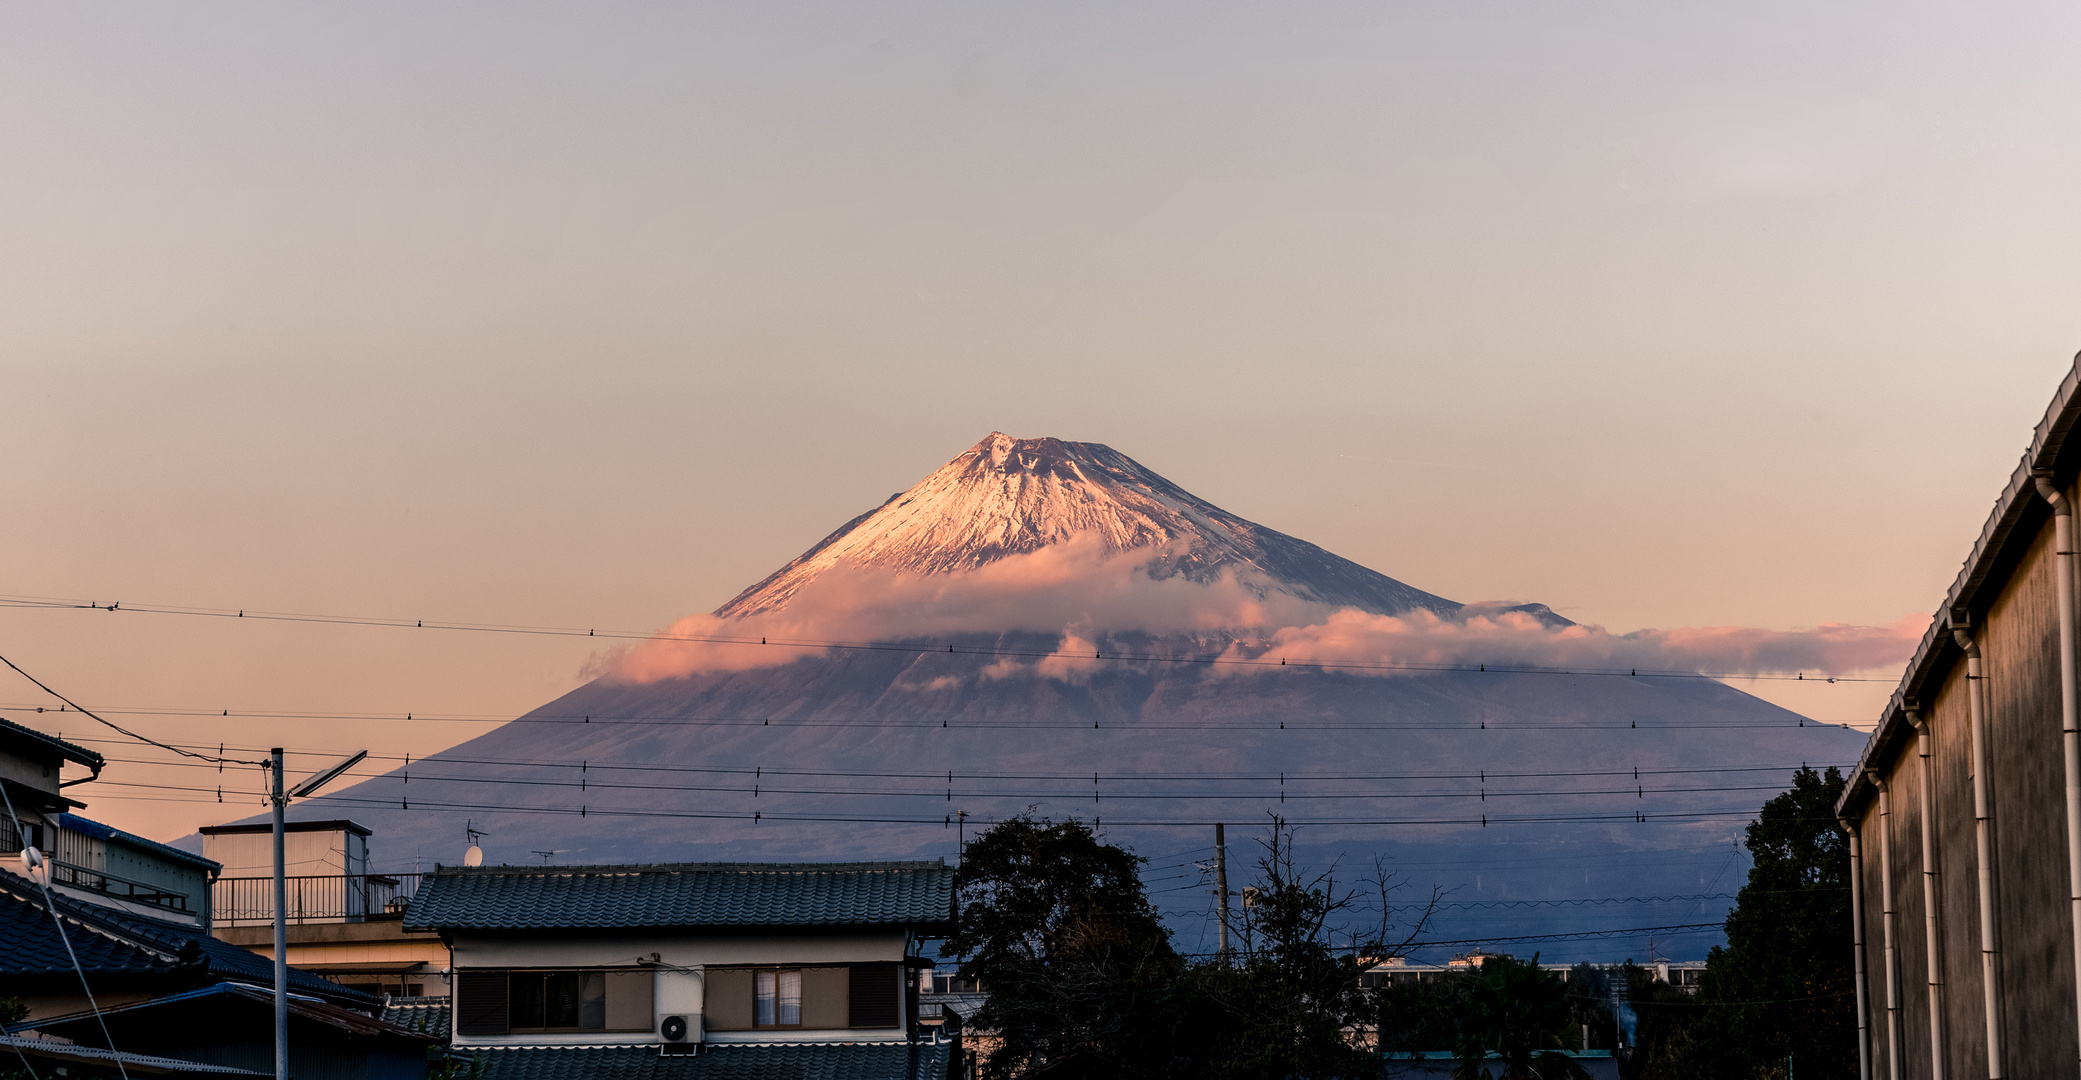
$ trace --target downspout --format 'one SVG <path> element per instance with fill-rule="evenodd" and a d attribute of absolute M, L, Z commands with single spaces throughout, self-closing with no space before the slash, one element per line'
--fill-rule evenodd
<path fill-rule="evenodd" d="M 1890 859 L 1890 785 L 1882 778 L 1874 777 L 1872 781 L 1879 794 L 1880 835 L 1879 844 L 1881 879 L 1882 926 L 1887 1019 L 1888 1073 L 1890 1080 L 1900 1080 L 1901 1041 L 1899 1027 L 1898 963 L 1895 938 L 1895 914 Z"/>
<path fill-rule="evenodd" d="M 1839 822 L 1847 834 L 1850 860 L 1853 944 L 1859 1061 L 1859 1080 L 1872 1080 L 1869 1039 L 1869 1010 L 1864 933 L 1862 852 L 1859 829 L 1856 823 L 1844 817 Z"/>
<path fill-rule="evenodd" d="M 1980 650 L 1971 631 L 1962 618 L 1954 617 L 1953 635 L 1967 657 L 1967 686 L 1971 729 L 1970 738 L 1976 836 L 1979 919 L 1983 976 L 1983 999 L 1989 1079 L 1998 1080 L 2006 1076 L 1995 887 L 1992 810 L 1987 777 L 1987 743 L 1983 664 Z"/>
<path fill-rule="evenodd" d="M 1925 916 L 1925 959 L 1931 1047 L 1931 1080 L 1943 1080 L 1946 1073 L 1947 1052 L 1943 999 L 1942 959 L 1940 936 L 1938 867 L 1935 860 L 1932 740 L 1928 721 L 1911 705 L 1904 713 L 1916 730 L 1919 761 L 1920 838 Z"/>
<path fill-rule="evenodd" d="M 2077 688 L 2075 605 L 2076 576 L 2072 559 L 2076 553 L 2073 541 L 2073 505 L 2052 481 L 2049 472 L 2039 472 L 2034 477 L 2038 493 L 2050 504 L 2053 512 L 2059 642 L 2061 705 L 2065 777 L 2066 838 L 2070 900 L 2070 916 L 2074 937 L 2075 998 L 2077 1030 L 2081 1030 L 2081 688 Z"/>

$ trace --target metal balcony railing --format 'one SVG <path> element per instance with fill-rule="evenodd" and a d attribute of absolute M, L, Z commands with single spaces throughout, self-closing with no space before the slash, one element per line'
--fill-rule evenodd
<path fill-rule="evenodd" d="M 153 885 L 114 875 L 51 857 L 47 862 L 51 869 L 51 884 L 99 892 L 119 899 L 156 906 L 172 911 L 187 913 L 191 912 L 188 896 L 184 893 L 168 891 L 161 886 Z"/>
<path fill-rule="evenodd" d="M 290 876 L 285 879 L 286 898 L 285 913 L 288 922 L 340 922 L 402 914 L 417 890 L 423 875 L 416 873 L 399 874 L 333 875 Z M 273 917 L 273 877 L 219 878 L 212 887 L 213 921 L 218 925 L 271 922 Z"/>

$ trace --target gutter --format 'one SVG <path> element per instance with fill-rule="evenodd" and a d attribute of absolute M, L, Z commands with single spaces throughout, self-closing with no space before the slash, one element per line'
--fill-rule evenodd
<path fill-rule="evenodd" d="M 2081 425 L 2081 355 L 2077 355 L 2033 434 L 2031 442 L 2004 489 L 1906 669 L 1903 679 L 1884 709 L 1836 809 L 1839 817 L 1856 817 L 1876 794 L 1868 779 L 1888 765 L 1912 741 L 1904 713 L 1909 702 L 1934 698 L 1930 690 L 1963 656 L 1952 640 L 1952 614 L 1985 609 L 1990 598 L 1982 595 L 1983 588 L 2029 544 L 2032 526 L 2046 513 L 2036 491 L 2036 475 L 2046 472 L 2069 477 L 2081 470 L 2081 447 L 2070 447 L 2077 425 Z"/>

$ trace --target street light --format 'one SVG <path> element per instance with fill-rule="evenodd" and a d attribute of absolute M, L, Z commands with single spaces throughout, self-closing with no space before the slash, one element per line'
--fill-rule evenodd
<path fill-rule="evenodd" d="M 289 1080 L 287 1025 L 287 961 L 285 851 L 285 810 L 289 799 L 307 797 L 367 757 L 367 750 L 359 751 L 330 768 L 304 781 L 285 793 L 283 748 L 272 748 L 271 753 L 273 848 L 274 1009 L 275 1080 Z"/>

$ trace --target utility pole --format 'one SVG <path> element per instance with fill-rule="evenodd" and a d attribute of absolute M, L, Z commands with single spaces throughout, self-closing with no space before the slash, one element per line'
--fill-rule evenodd
<path fill-rule="evenodd" d="M 284 750 L 273 747 L 270 752 L 273 858 L 274 997 L 274 1048 L 276 1080 L 289 1080 L 288 1058 L 287 1003 L 285 825 L 285 809 L 291 798 L 308 796 L 365 758 L 368 751 L 359 751 L 330 768 L 306 780 L 289 792 L 284 789 Z"/>
<path fill-rule="evenodd" d="M 284 783 L 284 748 L 271 748 L 270 756 L 272 820 L 274 993 L 273 1000 L 275 1080 L 288 1080 L 287 1002 L 285 836 L 285 810 L 287 802 Z"/>
<path fill-rule="evenodd" d="M 1226 867 L 1225 824 L 1216 822 L 1215 829 L 1216 851 L 1215 874 L 1219 908 L 1219 956 L 1223 966 L 1229 962 L 1230 952 L 1228 917 L 1228 889 Z"/>

